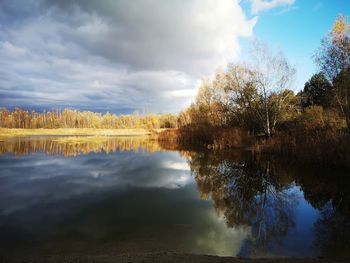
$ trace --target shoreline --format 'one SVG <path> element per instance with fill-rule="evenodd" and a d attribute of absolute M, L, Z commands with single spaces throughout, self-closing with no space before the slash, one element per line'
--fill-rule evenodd
<path fill-rule="evenodd" d="M 279 257 L 261 258 L 247 258 L 223 256 L 202 255 L 190 254 L 184 254 L 173 252 L 153 252 L 151 253 L 124 253 L 92 255 L 54 255 L 38 256 L 8 257 L 0 257 L 0 262 L 24 262 L 35 263 L 47 262 L 51 263 L 62 262 L 79 262 L 110 263 L 114 262 L 143 263 L 159 262 L 176 263 L 184 262 L 189 263 L 247 263 L 251 262 L 264 263 L 270 262 L 279 263 L 311 263 L 322 262 L 326 263 L 333 262 L 347 262 L 346 259 L 316 258 Z"/>
<path fill-rule="evenodd" d="M 145 129 L 141 128 L 129 129 L 109 129 L 87 128 L 68 128 L 46 129 L 30 129 L 8 128 L 0 128 L 0 138 L 3 137 L 31 136 L 44 136 L 48 135 L 55 136 L 141 136 L 158 134 L 167 129 Z"/>

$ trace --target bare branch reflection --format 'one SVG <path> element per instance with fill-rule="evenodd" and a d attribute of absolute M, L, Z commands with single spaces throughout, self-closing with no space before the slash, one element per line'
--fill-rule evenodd
<path fill-rule="evenodd" d="M 204 153 L 193 153 L 189 161 L 190 166 L 198 185 L 199 190 L 202 198 L 212 198 L 218 215 L 223 215 L 229 227 L 234 227 L 246 225 L 251 227 L 251 237 L 249 241 L 251 256 L 260 254 L 268 251 L 268 247 L 272 245 L 278 245 L 287 234 L 290 228 L 294 228 L 294 211 L 298 202 L 296 194 L 291 190 L 294 185 L 292 178 L 277 176 L 274 171 L 271 161 L 259 162 L 252 156 L 233 156 Z"/>

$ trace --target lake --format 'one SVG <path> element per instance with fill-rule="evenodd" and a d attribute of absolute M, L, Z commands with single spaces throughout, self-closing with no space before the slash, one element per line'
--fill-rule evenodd
<path fill-rule="evenodd" d="M 156 141 L 143 137 L 107 138 L 94 139 L 83 137 L 76 141 L 72 138 L 47 136 L 0 138 L 0 255 L 33 254 L 84 254 L 169 251 L 188 253 L 226 256 L 259 257 L 350 257 L 350 177 L 347 171 L 301 165 L 289 160 L 280 160 L 276 157 L 264 156 L 241 150 L 227 152 L 167 150 Z"/>

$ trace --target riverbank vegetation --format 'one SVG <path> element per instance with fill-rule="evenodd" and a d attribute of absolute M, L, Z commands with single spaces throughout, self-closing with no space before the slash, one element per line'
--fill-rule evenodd
<path fill-rule="evenodd" d="M 350 26 L 345 16 L 339 16 L 336 20 L 332 31 L 325 36 L 314 58 L 321 71 L 311 77 L 300 92 L 294 93 L 293 81 L 295 70 L 281 53 L 272 52 L 266 44 L 258 43 L 254 45 L 251 62 L 228 65 L 227 69 L 219 70 L 212 81 L 205 80 L 199 90 L 196 100 L 191 106 L 180 113 L 177 131 L 167 131 L 161 136 L 161 140 L 171 136 L 179 144 L 195 144 L 209 148 L 229 148 L 249 146 L 259 151 L 289 155 L 306 162 L 315 162 L 319 164 L 349 165 L 350 160 Z"/>

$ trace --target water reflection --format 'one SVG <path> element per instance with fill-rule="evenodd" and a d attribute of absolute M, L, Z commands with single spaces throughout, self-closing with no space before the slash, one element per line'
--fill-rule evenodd
<path fill-rule="evenodd" d="M 350 222 L 348 217 L 340 213 L 329 203 L 321 210 L 320 217 L 315 224 L 316 231 L 315 246 L 320 248 L 321 254 L 322 256 L 327 257 L 341 256 L 349 258 L 350 256 L 350 249 L 349 245 L 350 235 Z"/>
<path fill-rule="evenodd" d="M 83 251 L 98 253 L 166 250 L 191 253 L 255 257 L 280 256 L 308 256 L 349 257 L 350 246 L 349 219 L 350 184 L 347 172 L 314 168 L 309 169 L 264 156 L 256 156 L 249 152 L 233 151 L 227 153 L 206 151 L 197 152 L 185 151 L 164 151 L 156 141 L 146 138 L 92 138 L 30 137 L 4 139 L 0 144 L 0 248 L 0 254 L 17 253 L 79 253 Z"/>
<path fill-rule="evenodd" d="M 298 181 L 304 191 L 306 200 L 308 200 L 313 206 L 319 210 L 319 216 L 314 225 L 315 229 L 315 233 L 314 246 L 318 249 L 321 256 L 326 257 L 350 257 L 350 183 L 349 172 L 326 170 L 321 171 L 316 169 L 312 171 L 308 171 L 307 176 L 303 175 L 298 175 Z"/>
<path fill-rule="evenodd" d="M 267 256 L 266 254 L 272 246 L 281 245 L 282 240 L 287 234 L 290 228 L 294 227 L 294 211 L 298 203 L 298 196 L 294 189 L 294 185 L 291 178 L 285 178 L 277 176 L 273 171 L 271 165 L 268 161 L 263 165 L 259 165 L 253 160 L 253 156 L 248 156 L 244 159 L 240 156 L 235 156 L 230 159 L 224 158 L 218 154 L 202 153 L 198 153 L 192 155 L 189 163 L 196 179 L 201 196 L 207 198 L 212 198 L 218 215 L 224 215 L 228 227 L 235 227 L 243 225 L 251 227 L 251 236 L 246 245 L 250 251 L 245 251 L 244 256 Z"/>
<path fill-rule="evenodd" d="M 248 232 L 245 228 L 227 229 L 224 221 L 216 217 L 210 202 L 201 200 L 197 191 L 196 186 L 186 161 L 176 152 L 149 152 L 142 150 L 136 151 L 119 151 L 109 153 L 80 155 L 67 158 L 63 156 L 46 156 L 46 152 L 20 156 L 6 155 L 0 156 L 0 254 L 23 253 L 87 253 L 108 253 L 132 251 L 148 251 L 161 250 L 224 255 L 234 255 L 238 252 Z"/>
<path fill-rule="evenodd" d="M 242 249 L 240 255 L 252 257 L 283 255 L 291 256 L 300 255 L 307 256 L 350 257 L 350 230 L 350 217 L 349 210 L 350 186 L 348 174 L 344 171 L 338 171 L 313 167 L 309 171 L 295 164 L 288 164 L 270 158 L 266 156 L 255 156 L 250 153 L 239 152 L 220 153 L 206 152 L 192 153 L 189 162 L 202 197 L 214 200 L 214 206 L 218 215 L 224 215 L 228 227 L 233 227 L 245 225 L 251 227 L 250 235 Z M 307 215 L 308 211 L 297 208 L 307 205 L 304 203 L 310 203 L 314 209 L 318 209 L 318 215 L 312 225 L 312 229 L 307 237 L 300 238 L 302 225 L 311 220 Z M 299 215 L 295 214 L 300 210 Z M 305 195 L 300 190 L 304 191 Z"/>
<path fill-rule="evenodd" d="M 105 153 L 107 154 L 119 151 L 137 151 L 142 150 L 150 152 L 163 151 L 156 139 L 146 136 L 120 137 L 96 136 L 71 136 L 67 137 L 53 136 L 33 136 L 31 137 L 17 137 L 0 139 L 0 154 L 13 154 L 17 156 L 33 154 L 34 153 L 44 153 L 50 155 L 77 156 L 77 155 L 93 153 Z"/>

